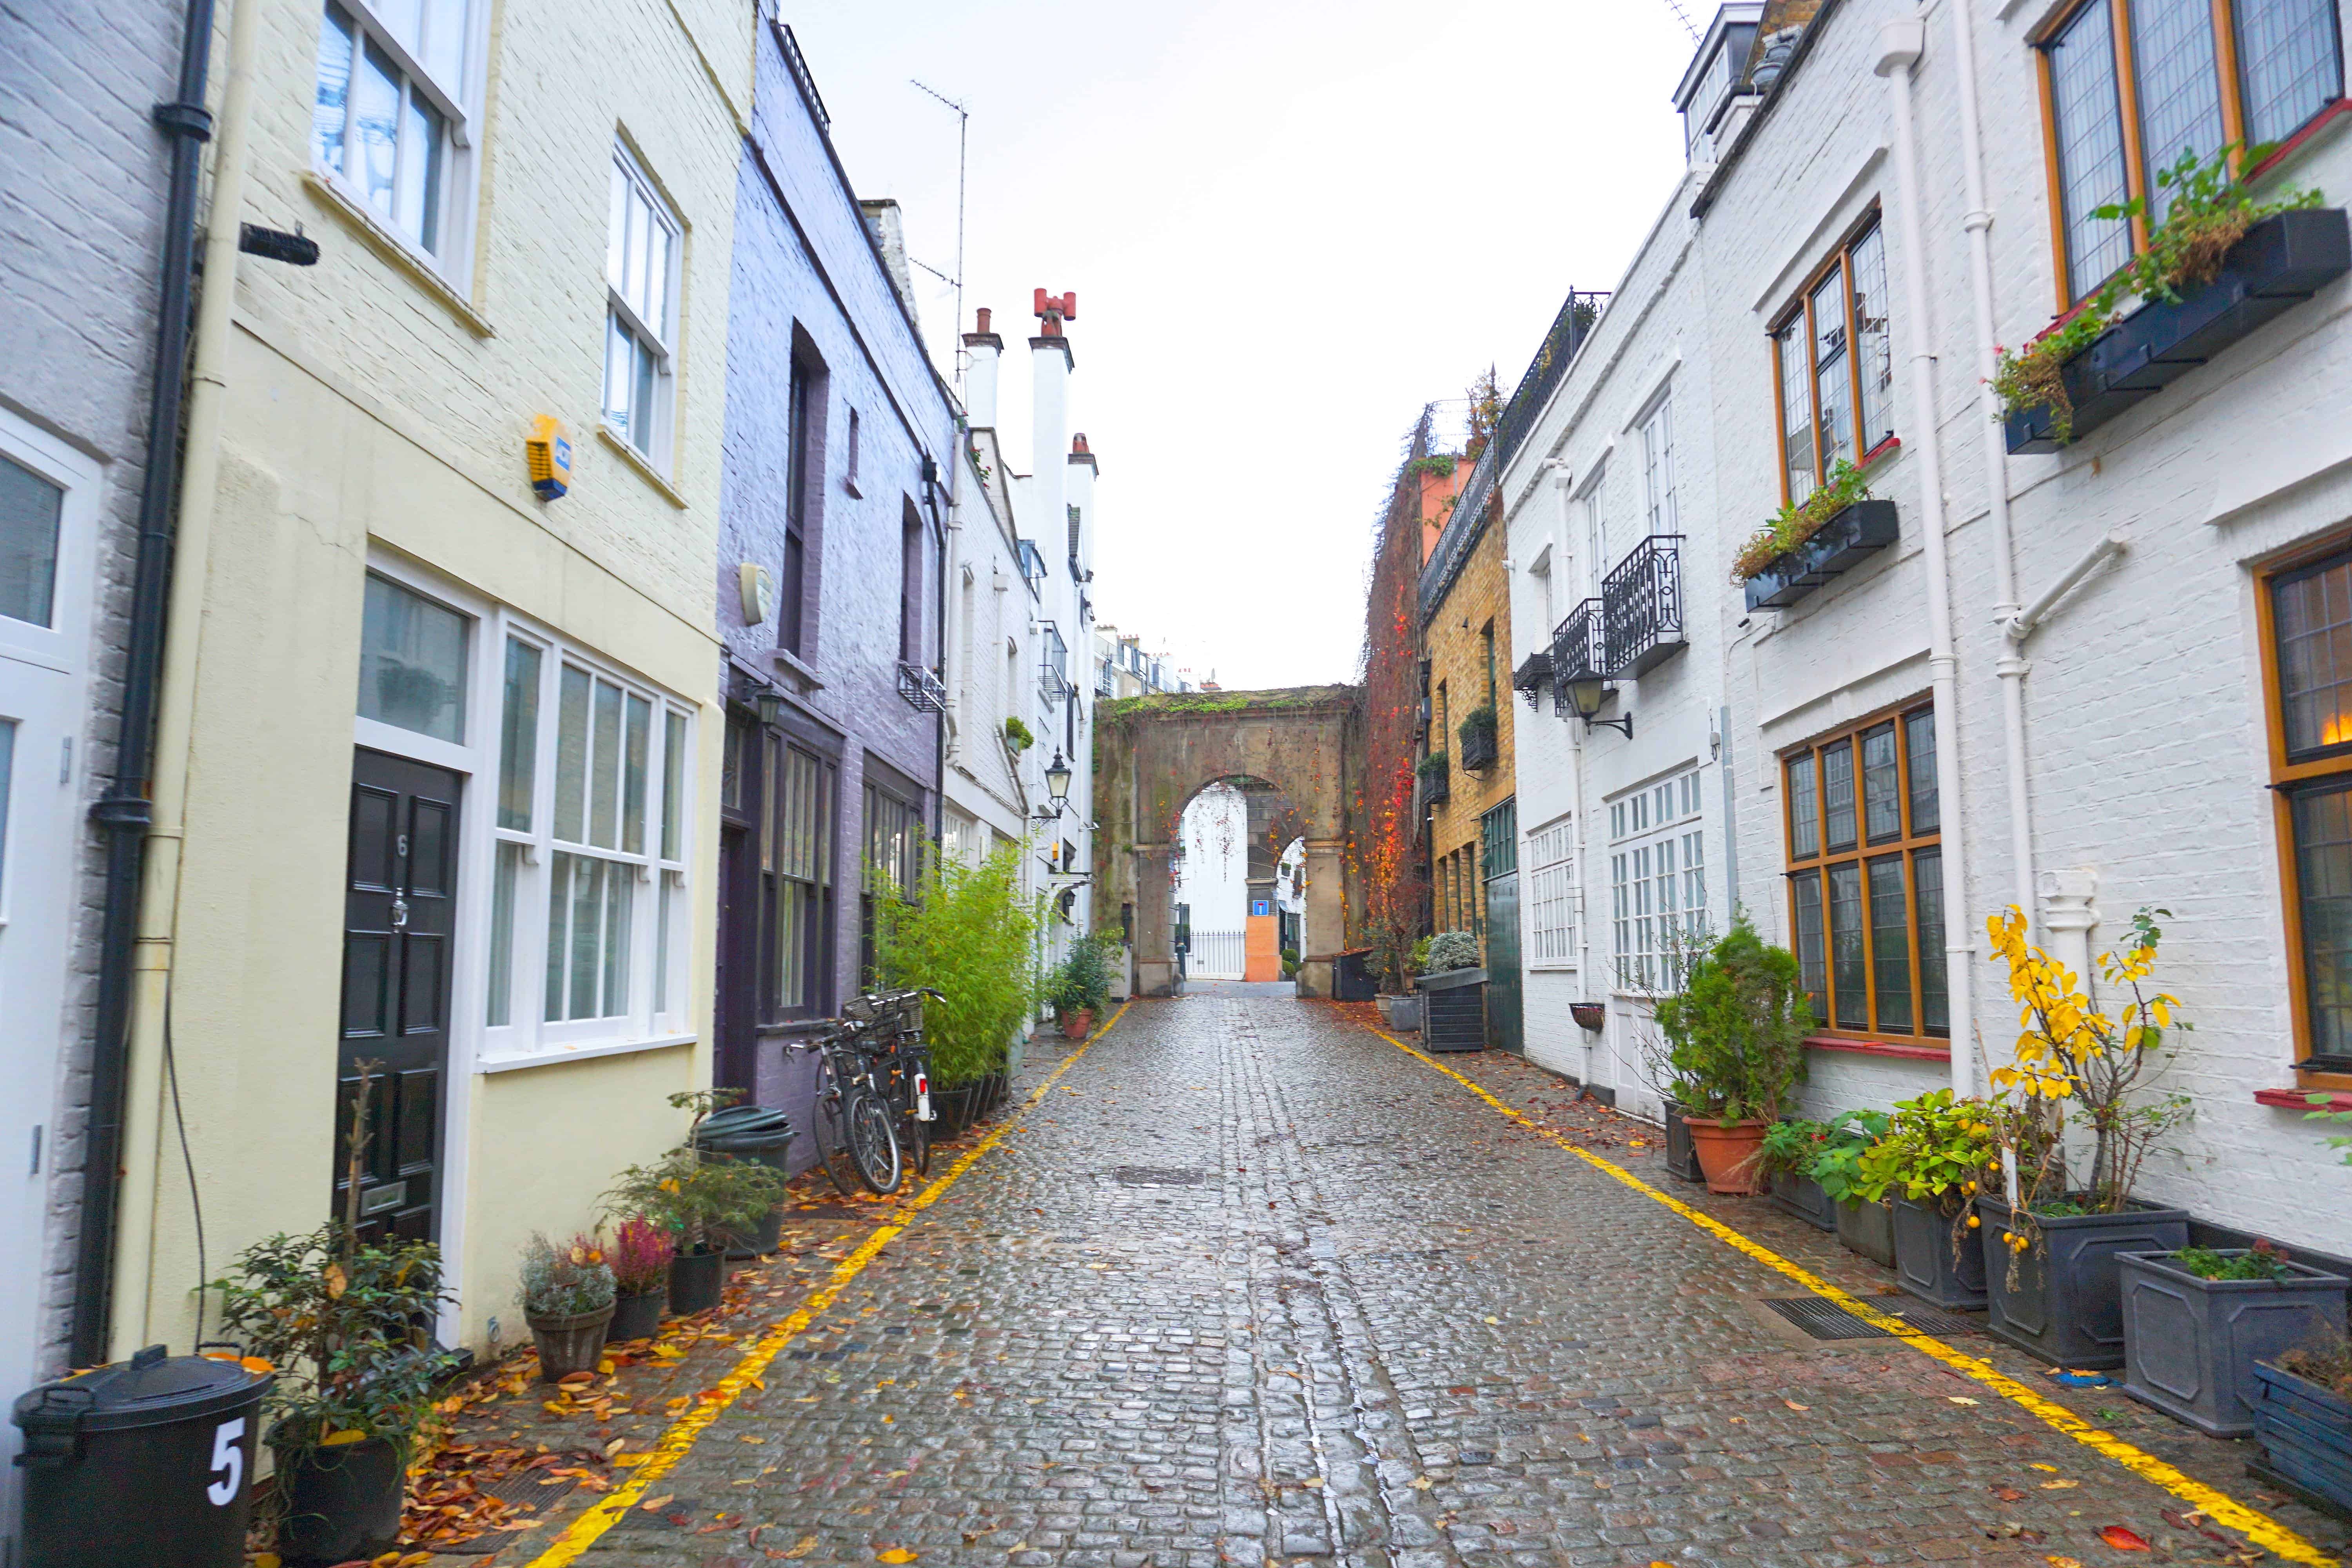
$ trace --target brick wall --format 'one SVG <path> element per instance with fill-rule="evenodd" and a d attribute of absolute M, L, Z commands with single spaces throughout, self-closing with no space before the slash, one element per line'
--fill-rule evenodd
<path fill-rule="evenodd" d="M 1513 744 L 1518 710 L 1510 685 L 1512 644 L 1508 580 L 1502 565 L 1507 546 L 1504 528 L 1490 521 L 1423 630 L 1423 648 L 1431 665 L 1432 750 L 1444 750 L 1449 757 L 1450 797 L 1431 808 L 1429 835 L 1433 863 L 1467 847 L 1466 873 L 1457 891 L 1484 918 L 1480 892 L 1479 824 L 1482 814 L 1513 796 L 1516 786 Z M 1465 717 L 1488 700 L 1485 632 L 1491 626 L 1493 637 L 1493 701 L 1496 714 L 1496 760 L 1491 767 L 1475 773 L 1463 768 L 1460 727 Z M 1444 900 L 1447 880 L 1438 879 L 1437 930 L 1449 929 L 1449 916 Z"/>

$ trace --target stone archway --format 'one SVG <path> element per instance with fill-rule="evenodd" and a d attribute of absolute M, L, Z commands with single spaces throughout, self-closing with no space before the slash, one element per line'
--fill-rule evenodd
<path fill-rule="evenodd" d="M 1171 994 L 1174 978 L 1171 856 L 1185 807 L 1202 788 L 1221 781 L 1256 780 L 1269 788 L 1265 827 L 1282 836 L 1276 855 L 1296 837 L 1306 841 L 1306 891 L 1298 994 L 1332 995 L 1335 961 L 1360 920 L 1362 902 L 1349 850 L 1360 794 L 1361 724 L 1356 687 L 1325 686 L 1259 691 L 1172 694 L 1102 702 L 1096 712 L 1094 772 L 1098 919 L 1108 924 L 1116 910 L 1131 914 L 1137 991 L 1149 996 Z"/>

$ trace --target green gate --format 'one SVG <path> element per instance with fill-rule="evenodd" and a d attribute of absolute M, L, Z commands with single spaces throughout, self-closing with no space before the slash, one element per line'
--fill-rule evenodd
<path fill-rule="evenodd" d="M 1487 1031 L 1488 1045 L 1524 1055 L 1515 798 L 1490 809 L 1481 816 L 1481 853 L 1485 910 Z"/>

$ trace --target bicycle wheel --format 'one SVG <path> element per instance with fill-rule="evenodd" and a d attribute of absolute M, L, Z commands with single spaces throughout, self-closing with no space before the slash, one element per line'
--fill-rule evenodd
<path fill-rule="evenodd" d="M 829 1056 L 820 1056 L 812 1121 L 820 1163 L 836 1191 L 845 1198 L 851 1196 L 858 1177 L 849 1146 L 847 1108 L 845 1091 Z"/>
<path fill-rule="evenodd" d="M 849 1147 L 859 1176 L 875 1193 L 886 1195 L 896 1191 L 902 1178 L 901 1151 L 893 1125 L 894 1118 L 887 1104 L 864 1086 L 851 1086 L 847 1091 Z"/>
<path fill-rule="evenodd" d="M 929 1163 L 929 1123 L 919 1119 L 914 1095 L 907 1096 L 908 1102 L 901 1118 L 900 1137 L 907 1162 L 917 1177 L 927 1176 Z"/>

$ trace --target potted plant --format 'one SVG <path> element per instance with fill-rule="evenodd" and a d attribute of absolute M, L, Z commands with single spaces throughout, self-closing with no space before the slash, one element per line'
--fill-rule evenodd
<path fill-rule="evenodd" d="M 1495 764 L 1498 754 L 1498 719 L 1496 708 L 1489 702 L 1468 710 L 1457 728 L 1460 764 L 1466 771 L 1482 771 Z"/>
<path fill-rule="evenodd" d="M 1842 1113 L 1826 1125 L 1824 1139 L 1815 1149 L 1806 1172 L 1819 1185 L 1833 1211 L 1835 1230 L 1845 1247 L 1892 1269 L 1896 1264 L 1891 1205 L 1884 1196 L 1865 1197 L 1861 1164 L 1864 1155 L 1886 1132 L 1891 1120 L 1885 1112 L 1874 1110 L 1853 1110 Z"/>
<path fill-rule="evenodd" d="M 1760 1148 L 1766 1129 L 1779 1119 L 1789 1089 L 1804 1073 L 1803 1039 L 1812 1027 L 1810 1004 L 1801 987 L 1797 960 L 1787 950 L 1765 943 L 1743 914 L 1721 938 L 1692 940 L 1675 967 L 1681 971 L 1682 990 L 1657 998 L 1654 1011 L 1676 1077 L 1676 1093 L 1710 1192 L 1757 1196 L 1767 1189 Z"/>
<path fill-rule="evenodd" d="M 674 1249 L 669 1234 L 641 1213 L 623 1220 L 616 1228 L 613 1243 L 604 1250 L 615 1281 L 614 1311 L 607 1329 L 607 1342 L 623 1342 L 651 1338 L 658 1331 L 667 1296 L 668 1266 Z"/>
<path fill-rule="evenodd" d="M 1821 1121 L 1797 1117 L 1783 1117 L 1765 1129 L 1760 1145 L 1760 1157 L 1773 1206 L 1822 1230 L 1835 1231 L 1836 1214 L 1821 1184 L 1810 1174 L 1812 1163 L 1828 1140 L 1829 1127 Z"/>
<path fill-rule="evenodd" d="M 642 1215 L 672 1237 L 673 1253 L 668 1264 L 670 1310 L 685 1317 L 719 1305 L 726 1259 L 720 1232 L 751 1232 L 782 1198 L 786 1184 L 782 1174 L 767 1165 L 695 1146 L 692 1132 L 709 1113 L 740 1097 L 739 1089 L 716 1089 L 669 1095 L 671 1106 L 694 1112 L 687 1142 L 653 1163 L 625 1167 L 604 1198 L 607 1214 Z"/>
<path fill-rule="evenodd" d="M 2126 1252 L 2174 1252 L 2189 1246 L 2188 1212 L 2137 1200 L 2132 1190 L 2143 1160 L 2191 1110 L 2186 1096 L 2145 1094 L 2140 1087 L 2158 1071 L 2166 1032 L 2190 1026 L 2173 1018 L 2178 999 L 2149 989 L 2165 910 L 2142 908 L 2133 918 L 2128 947 L 2101 955 L 2096 967 L 2110 992 L 2128 998 L 2112 1016 L 2100 1009 L 2095 984 L 2086 992 L 2057 960 L 2026 942 L 2024 916 L 2014 907 L 1988 920 L 1996 962 L 2004 963 L 2022 1022 L 2012 1063 L 1990 1075 L 2000 1100 L 1990 1121 L 1999 1129 L 2005 1192 L 1977 1195 L 1990 1270 L 1990 1333 L 2051 1363 L 2087 1368 L 2120 1368 L 2126 1359 L 2116 1255 Z M 2068 1107 L 2091 1142 L 2087 1163 L 2078 1170 L 2068 1159 Z"/>
<path fill-rule="evenodd" d="M 1433 751 L 1423 757 L 1416 765 L 1415 775 L 1419 797 L 1418 805 L 1423 808 L 1447 801 L 1450 795 L 1450 765 L 1448 753 L 1443 751 Z"/>
<path fill-rule="evenodd" d="M 435 1345 L 430 1330 L 445 1301 L 439 1253 L 433 1244 L 391 1239 L 381 1245 L 360 1242 L 355 1227 L 338 1220 L 305 1236 L 275 1235 L 247 1248 L 215 1288 L 221 1292 L 225 1330 L 278 1371 L 265 1405 L 275 1461 L 278 1552 L 289 1564 L 338 1563 L 376 1556 L 398 1545 L 404 1474 L 415 1440 L 432 1411 L 438 1380 L 457 1361 Z"/>
<path fill-rule="evenodd" d="M 2250 1248 L 2221 1249 L 2192 1246 L 2169 1253 L 2117 1253 L 2126 1353 L 2124 1392 L 2214 1436 L 2242 1436 L 2252 1433 L 2253 1363 L 2276 1357 L 2306 1340 L 2315 1328 L 2343 1322 L 2347 1290 L 2352 1281 L 2298 1263 L 2269 1241 L 2257 1238 Z"/>
<path fill-rule="evenodd" d="M 2340 1329 L 2330 1323 L 2315 1329 L 2304 1343 L 2272 1359 L 2253 1362 L 2249 1413 L 2263 1458 L 2247 1466 L 2248 1473 L 2340 1513 L 2352 1510 L 2352 1347 Z"/>
<path fill-rule="evenodd" d="M 594 1370 L 614 1310 L 615 1278 L 596 1238 L 580 1235 L 560 1247 L 535 1231 L 524 1249 L 517 1297 L 538 1350 L 541 1381 L 552 1383 L 574 1373 Z"/>
<path fill-rule="evenodd" d="M 1007 749 L 1015 759 L 1035 744 L 1034 736 L 1024 721 L 1016 716 L 1007 716 L 1003 727 L 1003 739 Z"/>
<path fill-rule="evenodd" d="M 1102 937 L 1087 934 L 1076 939 L 1045 981 L 1045 1000 L 1052 1007 L 1066 1040 L 1083 1040 L 1090 1034 L 1096 1016 L 1108 1005 L 1110 985 Z"/>
<path fill-rule="evenodd" d="M 930 1066 L 933 1139 L 958 1137 L 979 1113 L 992 1075 L 1000 1071 L 1038 999 L 1033 954 L 1042 919 L 1037 904 L 1020 889 L 1021 846 L 1006 844 L 974 866 L 949 857 L 928 857 L 911 898 L 887 881 L 876 889 L 875 968 L 886 986 L 930 988 L 940 994 L 923 1006 L 923 1037 Z"/>
<path fill-rule="evenodd" d="M 1484 1049 L 1486 1042 L 1485 991 L 1486 976 L 1476 937 L 1466 931 L 1450 931 L 1432 935 L 1420 952 L 1419 973 L 1413 982 L 1420 994 L 1424 1044 L 1429 1050 L 1449 1052 Z"/>
<path fill-rule="evenodd" d="M 1742 546 L 1733 559 L 1732 584 L 1742 588 L 1748 609 L 1789 607 L 1874 552 L 1895 542 L 1899 530 L 1894 503 L 1872 499 L 1863 471 L 1842 458 L 1833 464 L 1828 481 L 1800 500 L 1788 502 Z"/>
<path fill-rule="evenodd" d="M 1883 1135 L 1856 1158 L 1856 1194 L 1866 1201 L 1891 1200 L 1896 1270 L 1901 1288 L 1945 1310 L 1974 1310 L 1985 1306 L 1985 1254 L 1972 1237 L 1982 1222 L 1969 1205 L 1995 1152 L 1990 1107 L 1975 1100 L 1958 1100 L 1948 1088 L 1897 1103 Z"/>

